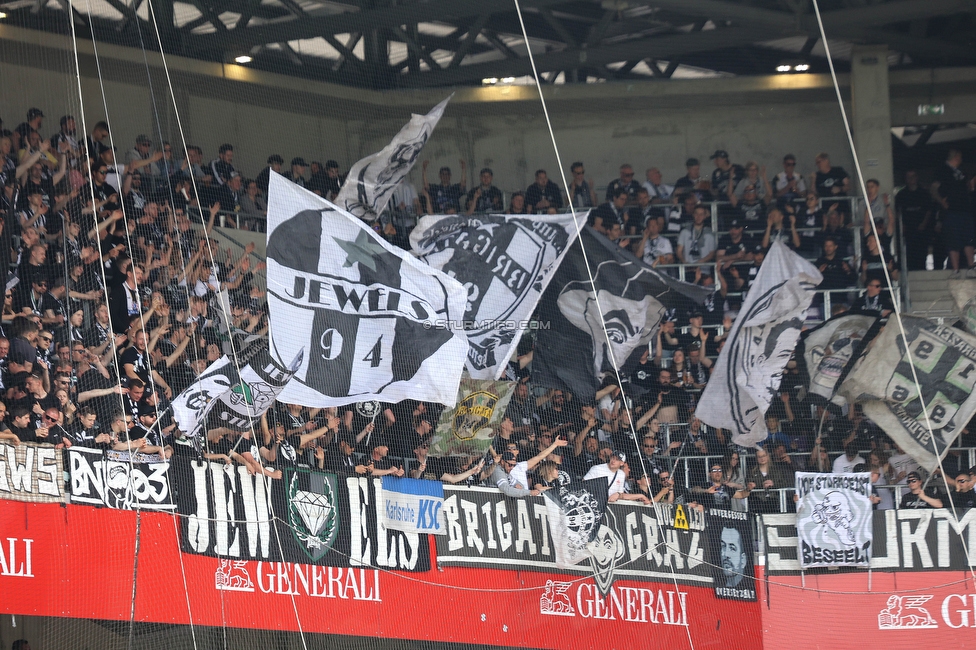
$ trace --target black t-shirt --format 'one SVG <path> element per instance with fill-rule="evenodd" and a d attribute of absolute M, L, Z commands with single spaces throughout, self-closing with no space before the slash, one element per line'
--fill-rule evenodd
<path fill-rule="evenodd" d="M 763 231 L 766 226 L 766 207 L 761 201 L 751 205 L 742 202 L 737 205 L 737 217 L 741 220 L 746 231 Z"/>
<path fill-rule="evenodd" d="M 732 164 L 726 171 L 716 167 L 711 174 L 711 183 L 712 191 L 724 198 L 728 192 L 728 188 L 731 176 L 734 175 L 737 180 L 743 179 L 746 175 L 743 166 L 736 164 Z"/>
<path fill-rule="evenodd" d="M 10 347 L 7 358 L 8 363 L 16 363 L 20 365 L 27 363 L 35 363 L 37 359 L 37 355 L 36 348 L 26 339 L 22 337 L 16 337 L 10 340 Z"/>
<path fill-rule="evenodd" d="M 563 205 L 560 191 L 558 187 L 553 181 L 549 180 L 544 188 L 535 183 L 531 184 L 526 190 L 525 195 L 525 202 L 527 206 L 534 206 L 543 198 L 549 202 L 549 207 L 559 210 Z M 536 212 L 541 211 L 537 209 Z"/>
<path fill-rule="evenodd" d="M 443 214 L 461 211 L 460 199 L 464 194 L 459 184 L 455 184 L 447 186 L 430 184 L 427 189 L 433 205 L 428 208 L 436 214 Z"/>
<path fill-rule="evenodd" d="M 120 358 L 122 369 L 128 364 L 133 364 L 135 372 L 139 377 L 148 387 L 150 382 L 150 356 L 148 350 L 140 353 L 133 345 L 124 351 Z"/>
<path fill-rule="evenodd" d="M 608 230 L 613 224 L 622 224 L 623 220 L 624 210 L 618 212 L 614 206 L 609 202 L 601 205 L 597 208 L 590 212 L 588 225 L 594 225 L 598 217 L 602 219 L 602 227 Z"/>
<path fill-rule="evenodd" d="M 971 489 L 964 492 L 955 491 L 951 493 L 951 498 L 953 505 L 957 508 L 971 508 L 976 507 L 976 491 Z"/>
<path fill-rule="evenodd" d="M 932 194 L 918 186 L 914 191 L 906 187 L 899 192 L 894 199 L 897 210 L 902 214 L 903 223 L 908 235 L 913 231 L 917 231 L 918 226 L 922 223 L 927 213 L 932 207 Z"/>
<path fill-rule="evenodd" d="M 501 212 L 503 209 L 503 199 L 501 191 L 496 186 L 489 186 L 487 189 L 481 188 L 481 193 L 475 204 L 474 212 Z M 468 192 L 467 199 L 468 204 L 475 200 L 475 195 L 480 186 L 474 188 Z"/>
<path fill-rule="evenodd" d="M 718 251 L 724 251 L 725 256 L 730 256 L 735 255 L 741 252 L 748 252 L 754 250 L 755 244 L 751 239 L 743 235 L 738 242 L 733 242 L 731 234 L 725 234 L 720 239 L 717 248 Z M 749 262 L 744 263 L 749 265 Z"/>
<path fill-rule="evenodd" d="M 606 196 L 606 201 L 611 202 L 618 189 L 623 189 L 627 192 L 628 198 L 628 203 L 635 202 L 637 194 L 641 186 L 636 180 L 632 180 L 628 183 L 625 183 L 619 178 L 610 182 L 607 187 Z"/>
<path fill-rule="evenodd" d="M 939 183 L 938 194 L 947 201 L 949 211 L 970 211 L 972 207 L 972 197 L 969 191 L 965 175 L 960 169 L 955 169 L 945 163 L 936 173 L 936 179 Z"/>
<path fill-rule="evenodd" d="M 825 173 L 820 171 L 816 171 L 815 186 L 818 196 L 825 197 L 846 196 L 843 190 L 843 181 L 850 176 L 842 167 L 831 167 L 829 171 Z M 840 193 L 834 194 L 832 190 L 835 186 L 840 188 Z"/>
<path fill-rule="evenodd" d="M 916 494 L 909 492 L 902 497 L 900 508 L 930 509 L 934 506 L 919 498 Z M 925 495 L 931 498 L 937 499 L 941 499 L 945 506 L 945 500 L 935 487 L 929 487 L 924 490 Z"/>
<path fill-rule="evenodd" d="M 835 254 L 833 259 L 828 259 L 823 256 L 817 259 L 815 263 L 816 267 L 821 270 L 823 280 L 820 286 L 821 289 L 836 289 L 848 287 L 852 281 L 852 274 L 848 271 L 844 270 L 845 261 L 839 255 Z"/>

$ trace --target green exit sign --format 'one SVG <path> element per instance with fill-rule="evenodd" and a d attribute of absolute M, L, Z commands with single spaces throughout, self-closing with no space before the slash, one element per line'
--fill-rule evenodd
<path fill-rule="evenodd" d="M 945 115 L 945 104 L 920 104 L 918 107 L 918 116 Z"/>

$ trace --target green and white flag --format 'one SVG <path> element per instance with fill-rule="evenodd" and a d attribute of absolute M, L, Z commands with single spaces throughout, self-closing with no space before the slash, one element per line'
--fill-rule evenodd
<path fill-rule="evenodd" d="M 503 418 L 516 383 L 507 381 L 491 380 L 477 380 L 465 377 L 460 382 L 456 407 L 444 410 L 430 441 L 429 456 L 434 457 L 459 456 L 481 456 L 487 451 Z"/>

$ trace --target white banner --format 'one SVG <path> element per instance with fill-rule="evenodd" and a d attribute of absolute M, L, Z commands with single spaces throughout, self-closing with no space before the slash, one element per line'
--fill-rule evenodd
<path fill-rule="evenodd" d="M 823 280 L 820 271 L 777 240 L 772 246 L 747 294 L 696 410 L 696 416 L 708 425 L 731 430 L 733 442 L 751 448 L 768 436 L 764 415 L 780 386 L 782 375 L 795 347 L 816 287 Z"/>
<path fill-rule="evenodd" d="M 438 326 L 439 321 L 462 321 L 468 293 L 459 282 L 386 242 L 358 218 L 272 172 L 270 182 L 268 221 L 268 291 L 271 355 L 284 367 L 301 358 L 296 374 L 279 396 L 280 401 L 314 407 L 325 407 L 372 400 L 397 402 L 407 398 L 454 406 L 468 346 L 463 330 Z"/>
<path fill-rule="evenodd" d="M 121 509 L 174 510 L 176 506 L 173 500 L 167 473 L 170 466 L 169 462 L 146 463 L 124 459 L 112 460 L 101 450 L 74 446 L 64 452 L 68 455 L 70 480 L 70 502 Z"/>
<path fill-rule="evenodd" d="M 802 568 L 848 566 L 869 567 L 873 538 L 872 522 L 873 505 L 869 499 L 872 490 L 870 472 L 833 474 L 798 472 L 795 474 L 796 492 L 798 497 L 796 521 L 797 533 L 797 556 Z"/>
<path fill-rule="evenodd" d="M 39 445 L 23 442 L 15 446 L 5 442 L 0 444 L 0 499 L 34 502 L 65 502 L 62 474 L 62 451 L 49 444 Z"/>

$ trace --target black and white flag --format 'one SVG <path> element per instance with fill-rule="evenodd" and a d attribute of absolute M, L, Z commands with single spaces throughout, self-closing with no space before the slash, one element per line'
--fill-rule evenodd
<path fill-rule="evenodd" d="M 748 292 L 697 407 L 696 416 L 708 425 L 730 430 L 734 443 L 751 448 L 768 436 L 764 415 L 781 384 L 783 373 L 797 343 L 807 310 L 822 279 L 820 272 L 810 263 L 777 241 L 773 244 Z"/>
<path fill-rule="evenodd" d="M 572 214 L 541 216 L 497 215 L 468 216 L 462 215 L 430 215 L 422 218 L 410 236 L 413 251 L 432 266 L 443 271 L 463 284 L 468 292 L 463 328 L 470 344 L 466 365 L 469 375 L 474 379 L 499 379 L 517 346 L 529 318 L 576 235 Z"/>
<path fill-rule="evenodd" d="M 268 220 L 268 290 L 271 354 L 282 366 L 303 355 L 295 376 L 279 396 L 282 401 L 313 407 L 336 406 L 375 399 L 390 402 L 412 399 L 454 405 L 469 343 L 461 330 L 437 327 L 437 322 L 463 320 L 467 293 L 460 283 L 383 240 L 357 217 L 273 173 L 270 180 Z"/>
<path fill-rule="evenodd" d="M 629 364 L 652 339 L 666 310 L 701 304 L 710 293 L 708 289 L 675 280 L 658 272 L 592 228 L 585 227 L 555 273 L 539 304 L 537 316 L 541 326 L 537 333 L 532 366 L 533 383 L 540 386 L 565 389 L 588 400 L 595 394 L 604 374 L 612 372 L 615 364 L 625 373 Z"/>
<path fill-rule="evenodd" d="M 842 313 L 819 326 L 802 334 L 798 350 L 802 351 L 808 375 L 808 395 L 818 399 L 821 404 L 832 399 L 843 401 L 843 397 L 835 395 L 837 389 L 866 346 L 878 333 L 882 324 L 880 316 L 867 314 Z"/>
<path fill-rule="evenodd" d="M 870 499 L 872 492 L 871 476 L 870 472 L 829 474 L 797 472 L 795 476 L 796 493 L 798 497 L 796 521 L 797 535 L 797 555 L 801 568 L 848 566 L 869 567 L 873 538 L 873 505 Z"/>
<path fill-rule="evenodd" d="M 225 395 L 232 387 L 240 382 L 240 376 L 230 358 L 225 355 L 212 364 L 188 387 L 172 401 L 173 417 L 180 429 L 187 437 L 196 437 L 214 401 Z"/>
<path fill-rule="evenodd" d="M 570 473 L 560 470 L 556 486 L 544 492 L 545 499 L 554 546 L 555 560 L 558 567 L 569 568 L 588 558 L 590 554 L 586 547 L 595 539 L 607 508 L 608 492 L 608 481 L 604 478 L 593 479 L 585 481 L 575 479 Z"/>
<path fill-rule="evenodd" d="M 905 339 L 894 323 L 890 323 L 876 339 L 870 349 L 855 366 L 839 389 L 848 400 L 862 405 L 864 415 L 879 426 L 900 447 L 928 471 L 933 471 L 947 450 L 976 412 L 976 337 L 954 328 L 942 326 L 923 318 L 902 315 Z M 920 396 L 911 368 L 912 363 L 921 388 Z"/>
<path fill-rule="evenodd" d="M 352 166 L 344 183 L 335 199 L 335 204 L 357 217 L 369 221 L 374 221 L 385 208 L 397 186 L 405 177 L 415 163 L 450 101 L 453 94 L 424 115 L 413 114 L 410 120 L 384 149 L 360 160 Z"/>

